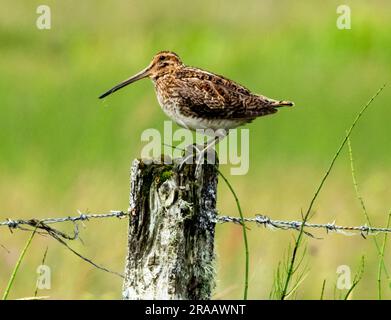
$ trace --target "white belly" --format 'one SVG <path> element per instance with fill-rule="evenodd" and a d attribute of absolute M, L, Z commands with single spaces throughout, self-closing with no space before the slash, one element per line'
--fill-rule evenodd
<path fill-rule="evenodd" d="M 179 108 L 176 104 L 168 105 L 163 103 L 162 98 L 159 94 L 157 94 L 158 100 L 161 107 L 165 114 L 171 119 L 175 122 L 182 127 L 192 130 L 203 129 L 210 129 L 214 130 L 223 129 L 227 130 L 235 128 L 241 125 L 246 121 L 237 120 L 221 119 L 204 119 L 186 116 L 181 113 Z"/>

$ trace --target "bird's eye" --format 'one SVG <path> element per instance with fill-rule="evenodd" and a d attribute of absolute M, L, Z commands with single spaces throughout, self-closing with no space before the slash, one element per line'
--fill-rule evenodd
<path fill-rule="evenodd" d="M 166 57 L 164 56 L 160 56 L 159 59 L 161 61 L 165 60 Z"/>

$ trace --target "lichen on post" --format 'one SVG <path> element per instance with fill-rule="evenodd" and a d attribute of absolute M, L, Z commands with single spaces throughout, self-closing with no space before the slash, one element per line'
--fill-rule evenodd
<path fill-rule="evenodd" d="M 199 300 L 210 299 L 212 291 L 215 285 L 215 271 L 214 262 L 215 256 L 214 243 L 217 185 L 217 165 L 203 164 L 199 178 L 195 177 L 196 165 L 186 164 L 180 171 L 177 164 L 169 165 L 161 163 L 151 162 L 146 163 L 141 160 L 135 159 L 132 164 L 131 170 L 130 215 L 128 239 L 128 252 L 126 260 L 125 275 L 123 287 L 123 299 L 190 299 Z"/>

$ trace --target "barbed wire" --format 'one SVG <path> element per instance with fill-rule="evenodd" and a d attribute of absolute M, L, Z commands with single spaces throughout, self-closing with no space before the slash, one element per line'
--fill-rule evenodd
<path fill-rule="evenodd" d="M 71 222 L 75 223 L 79 221 L 87 221 L 92 219 L 117 218 L 123 218 L 131 215 L 130 211 L 112 210 L 107 213 L 83 213 L 79 211 L 79 215 L 75 216 L 45 218 L 41 219 L 9 219 L 0 222 L 0 226 L 8 226 L 11 230 L 19 228 L 23 230 L 23 225 L 34 227 L 38 225 L 45 225 L 66 222 Z M 367 225 L 355 226 L 348 226 L 336 225 L 335 220 L 331 223 L 326 223 L 325 224 L 304 222 L 304 227 L 308 229 L 322 229 L 328 232 L 334 232 L 349 235 L 360 234 L 365 237 L 365 235 L 374 235 L 380 233 L 391 233 L 391 228 L 373 227 Z M 249 218 L 244 218 L 244 223 L 253 223 L 260 226 L 268 227 L 272 229 L 289 230 L 294 230 L 299 231 L 303 223 L 302 221 L 290 220 L 292 221 L 282 220 L 276 220 L 264 215 L 256 215 L 255 217 Z M 223 215 L 217 215 L 213 222 L 220 224 L 231 223 L 242 224 L 242 221 L 240 217 L 227 216 Z M 63 233 L 56 231 L 56 234 L 68 240 L 76 239 L 78 235 L 78 229 L 75 228 L 75 236 L 67 236 Z M 47 228 L 40 228 L 47 232 Z M 308 231 L 306 234 L 312 236 Z M 55 229 L 50 228 L 51 232 Z"/>
<path fill-rule="evenodd" d="M 96 268 L 123 278 L 123 274 L 111 270 L 97 263 L 81 254 L 68 245 L 67 240 L 73 240 L 80 239 L 79 234 L 78 222 L 88 221 L 92 219 L 118 218 L 120 219 L 127 216 L 132 217 L 134 214 L 129 208 L 128 211 L 116 210 L 112 210 L 106 213 L 85 213 L 78 211 L 79 214 L 75 216 L 59 217 L 54 217 L 38 219 L 8 219 L 4 221 L 0 221 L 0 227 L 8 227 L 11 232 L 15 229 L 34 232 L 43 235 L 47 234 L 52 237 L 68 249 L 77 256 Z M 329 232 L 333 232 L 340 233 L 344 235 L 354 235 L 359 233 L 365 238 L 366 235 L 374 235 L 380 233 L 391 233 L 391 228 L 383 228 L 371 227 L 366 225 L 358 226 L 344 226 L 336 225 L 335 222 L 323 224 L 304 222 L 304 228 L 323 229 Z M 255 217 L 243 219 L 245 224 L 252 223 L 261 226 L 267 227 L 271 229 L 288 230 L 293 230 L 300 231 L 303 221 L 296 221 L 274 220 L 267 216 L 263 215 L 256 215 Z M 64 222 L 72 222 L 74 225 L 74 235 L 69 235 L 48 225 L 52 224 Z M 219 224 L 228 223 L 243 224 L 242 219 L 239 217 L 220 215 L 216 215 L 213 222 Z M 304 233 L 309 236 L 314 237 L 312 234 L 305 230 Z M 33 229 L 24 227 L 26 226 L 32 227 Z M 8 251 L 3 245 L 2 247 Z"/>
<path fill-rule="evenodd" d="M 115 210 L 112 210 L 108 213 L 97 214 L 91 213 L 83 213 L 79 211 L 79 216 L 69 216 L 65 217 L 36 219 L 36 218 L 26 220 L 20 219 L 8 219 L 5 221 L 0 222 L 0 226 L 7 226 L 12 229 L 18 228 L 21 224 L 22 225 L 36 226 L 37 222 L 40 222 L 45 224 L 49 224 L 65 222 L 69 222 L 86 221 L 92 219 L 109 218 L 113 217 L 122 218 L 130 214 L 127 212 Z"/>
<path fill-rule="evenodd" d="M 18 229 L 26 231 L 31 231 L 38 234 L 43 235 L 47 234 L 63 245 L 74 254 L 86 262 L 98 269 L 118 276 L 124 278 L 123 274 L 111 270 L 106 267 L 99 264 L 81 254 L 70 246 L 68 244 L 65 240 L 73 240 L 80 239 L 79 234 L 78 221 L 87 221 L 91 219 L 97 219 L 115 217 L 122 218 L 130 214 L 122 211 L 111 211 L 108 213 L 98 214 L 88 213 L 83 213 L 79 211 L 79 216 L 73 216 L 53 218 L 36 219 L 36 218 L 26 220 L 22 219 L 12 220 L 14 219 L 8 219 L 5 221 L 0 222 L 0 226 L 8 226 L 11 232 L 14 229 Z M 74 225 L 74 235 L 69 235 L 59 230 L 50 227 L 49 224 L 60 223 L 63 222 L 72 222 Z M 24 228 L 25 225 L 35 228 L 34 229 Z"/>
<path fill-rule="evenodd" d="M 365 239 L 365 235 L 375 235 L 379 233 L 391 233 L 391 228 L 376 227 L 372 227 L 367 225 L 355 226 L 346 226 L 336 225 L 334 220 L 332 223 L 324 223 L 326 224 L 304 222 L 304 228 L 323 229 L 327 232 L 333 232 L 340 233 L 346 235 L 354 235 L 360 233 Z M 291 229 L 299 231 L 303 223 L 302 221 L 296 221 L 274 220 L 267 216 L 263 215 L 257 215 L 252 218 L 244 218 L 244 223 L 253 223 L 274 229 L 278 229 L 285 230 Z M 216 216 L 216 223 L 225 223 L 230 222 L 240 224 L 242 224 L 242 220 L 240 217 L 224 216 Z M 310 233 L 306 232 L 307 235 L 312 236 Z"/>

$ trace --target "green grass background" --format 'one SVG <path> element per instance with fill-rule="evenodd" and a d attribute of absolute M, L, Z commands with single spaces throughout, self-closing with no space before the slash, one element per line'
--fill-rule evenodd
<path fill-rule="evenodd" d="M 157 103 L 151 83 L 147 80 L 141 81 L 102 101 L 97 99 L 99 94 L 147 65 L 157 50 L 172 50 L 178 53 L 185 63 L 226 75 L 254 91 L 271 97 L 296 101 L 296 107 L 250 123 L 250 170 L 247 175 L 230 177 L 240 199 L 246 216 L 262 213 L 277 219 L 300 219 L 300 211 L 306 209 L 318 183 L 347 128 L 358 111 L 382 84 L 391 80 L 391 3 L 387 1 L 232 1 L 60 1 L 46 0 L 52 11 L 52 30 L 38 30 L 35 25 L 37 16 L 36 9 L 43 2 L 1 0 L 0 21 L 0 219 L 73 215 L 77 209 L 103 212 L 112 209 L 126 209 L 128 204 L 130 162 L 141 151 L 140 133 L 148 127 L 162 130 L 165 117 Z M 49 238 L 36 237 L 22 264 L 9 298 L 30 297 L 34 292 L 36 269 L 41 262 L 45 247 L 50 246 L 46 262 L 52 270 L 52 289 L 39 294 L 62 299 L 115 299 L 121 297 L 121 279 L 94 269 Z M 388 212 L 391 208 L 390 88 L 386 88 L 359 124 L 352 137 L 358 179 L 372 219 L 376 225 L 385 225 Z M 298 291 L 297 298 L 314 299 L 319 298 L 323 279 L 327 279 L 325 297 L 333 298 L 337 266 L 346 264 L 356 271 L 362 254 L 366 255 L 367 263 L 362 281 L 353 292 L 353 298 L 376 298 L 377 255 L 373 242 L 362 238 L 318 233 L 324 240 L 309 239 L 307 261 L 311 270 Z M 327 222 L 335 220 L 340 224 L 361 224 L 365 222 L 351 182 L 348 156 L 345 149 L 314 208 L 316 213 L 312 221 Z M 294 235 L 289 231 L 271 231 L 253 226 L 249 232 L 251 261 L 249 298 L 266 299 L 271 289 L 273 273 Z M 240 226 L 217 225 L 217 286 L 214 298 L 242 298 L 244 266 L 243 243 Z M 86 256 L 117 271 L 123 271 L 127 225 L 125 220 L 87 222 L 81 234 L 85 244 L 70 243 Z M 0 243 L 10 251 L 0 248 L 0 292 L 4 289 L 28 233 L 0 230 Z M 233 198 L 222 182 L 219 187 L 218 209 L 224 214 L 237 215 Z M 349 4 L 352 14 L 352 30 L 340 30 L 336 28 L 337 8 L 341 4 Z M 391 298 L 391 289 L 384 283 L 385 298 Z M 223 166 L 222 171 L 229 174 L 229 166 Z M 391 257 L 386 249 L 386 264 Z"/>

